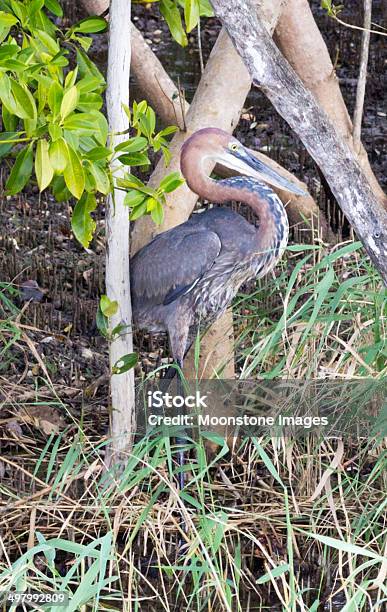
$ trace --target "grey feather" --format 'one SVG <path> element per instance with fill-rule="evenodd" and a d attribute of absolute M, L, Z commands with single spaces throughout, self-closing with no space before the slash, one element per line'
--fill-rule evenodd
<path fill-rule="evenodd" d="M 132 294 L 137 298 L 156 298 L 155 303 L 162 304 L 171 293 L 177 289 L 187 288 L 211 268 L 220 252 L 221 244 L 219 237 L 215 232 L 201 227 L 196 227 L 191 223 L 187 222 L 159 235 L 150 243 L 136 254 L 131 264 Z"/>

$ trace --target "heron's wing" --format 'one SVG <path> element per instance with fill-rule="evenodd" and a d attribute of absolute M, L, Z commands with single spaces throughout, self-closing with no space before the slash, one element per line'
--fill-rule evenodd
<path fill-rule="evenodd" d="M 136 254 L 131 263 L 131 283 L 133 296 L 138 299 L 142 297 L 154 299 L 155 303 L 164 304 L 170 303 L 189 290 L 214 263 L 221 250 L 221 243 L 219 237 L 215 232 L 202 228 L 188 227 L 183 224 L 158 236 Z"/>

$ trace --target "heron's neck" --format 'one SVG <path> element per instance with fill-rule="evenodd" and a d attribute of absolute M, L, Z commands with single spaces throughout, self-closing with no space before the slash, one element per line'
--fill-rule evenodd
<path fill-rule="evenodd" d="M 248 205 L 259 218 L 259 226 L 256 233 L 257 253 L 269 259 L 273 258 L 273 265 L 281 255 L 287 243 L 289 230 L 287 214 L 281 201 L 270 187 L 252 178 L 241 176 L 237 176 L 217 181 L 201 174 L 200 185 L 195 185 L 195 190 L 198 194 L 212 202 L 225 203 L 234 200 Z"/>

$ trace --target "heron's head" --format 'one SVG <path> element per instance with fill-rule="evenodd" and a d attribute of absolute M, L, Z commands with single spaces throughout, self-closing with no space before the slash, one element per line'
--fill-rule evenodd
<path fill-rule="evenodd" d="M 298 195 L 306 195 L 305 191 L 297 187 L 255 156 L 234 137 L 222 130 L 215 128 L 204 128 L 194 133 L 184 144 L 182 150 L 182 161 L 187 155 L 188 151 L 193 154 L 202 159 L 210 158 L 214 162 L 226 167 L 243 175 L 248 176 Z"/>

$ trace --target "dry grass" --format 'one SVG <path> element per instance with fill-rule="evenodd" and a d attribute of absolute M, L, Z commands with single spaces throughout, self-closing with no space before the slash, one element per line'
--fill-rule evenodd
<path fill-rule="evenodd" d="M 379 610 L 386 596 L 386 449 L 382 440 L 320 440 L 313 436 L 297 441 L 286 438 L 267 438 L 237 441 L 231 450 L 220 438 L 215 456 L 206 454 L 204 440 L 190 444 L 189 480 L 182 494 L 176 489 L 176 449 L 167 438 L 153 436 L 137 442 L 122 474 L 104 462 L 108 427 L 107 398 L 100 395 L 91 399 L 78 388 L 55 386 L 31 339 L 39 332 L 24 328 L 18 312 L 13 312 L 0 324 L 1 341 L 10 355 L 10 341 L 19 343 L 28 358 L 25 367 L 39 366 L 39 380 L 34 391 L 23 379 L 0 379 L 1 415 L 1 489 L 0 590 L 9 587 L 17 577 L 38 591 L 62 588 L 73 590 L 76 609 L 115 610 L 262 610 L 269 606 L 279 610 Z M 293 262 L 272 281 L 239 302 L 236 320 L 240 333 L 239 352 L 242 375 L 306 377 L 314 367 L 317 375 L 343 378 L 385 375 L 384 296 L 377 276 L 359 250 L 345 244 L 329 252 L 296 252 Z M 176 554 L 181 540 L 187 544 L 184 556 Z M 342 247 L 349 251 L 333 259 Z"/>

